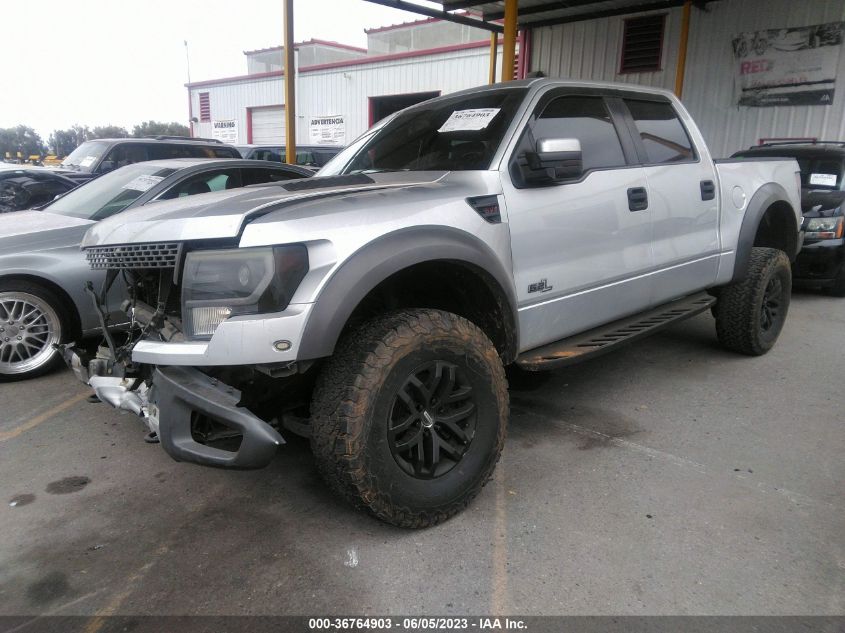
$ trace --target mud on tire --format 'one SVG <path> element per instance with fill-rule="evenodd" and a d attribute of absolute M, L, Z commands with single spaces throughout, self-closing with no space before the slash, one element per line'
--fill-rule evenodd
<path fill-rule="evenodd" d="M 721 289 L 715 311 L 717 336 L 721 344 L 727 348 L 743 354 L 755 356 L 765 354 L 773 347 L 784 325 L 790 301 L 792 281 L 790 263 L 785 253 L 777 249 L 753 247 L 748 270 L 744 279 Z"/>
<path fill-rule="evenodd" d="M 440 523 L 465 508 L 487 482 L 500 456 L 505 437 L 509 407 L 506 378 L 500 358 L 492 343 L 478 327 L 458 315 L 431 309 L 415 309 L 386 314 L 367 323 L 343 340 L 318 376 L 311 409 L 311 443 L 318 470 L 329 486 L 356 506 L 389 523 L 405 528 L 420 528 Z"/>

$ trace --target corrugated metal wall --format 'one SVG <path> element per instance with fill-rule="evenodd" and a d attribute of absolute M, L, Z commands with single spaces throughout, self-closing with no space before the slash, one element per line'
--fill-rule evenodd
<path fill-rule="evenodd" d="M 489 70 L 489 48 L 485 46 L 435 55 L 414 57 L 300 73 L 297 85 L 297 137 L 300 144 L 309 144 L 309 118 L 315 116 L 343 115 L 346 120 L 346 143 L 351 142 L 369 127 L 369 97 L 431 91 L 440 91 L 444 94 L 487 83 Z M 283 80 L 279 77 L 243 80 L 219 85 L 195 87 L 191 89 L 193 116 L 199 117 L 198 92 L 209 92 L 212 120 L 233 119 L 238 121 L 239 143 L 247 143 L 247 107 L 284 105 Z M 194 136 L 212 137 L 211 122 L 194 124 Z"/>
<path fill-rule="evenodd" d="M 817 137 L 829 140 L 845 140 L 845 45 L 841 51 L 834 104 L 830 106 L 799 106 L 754 108 L 737 106 L 734 91 L 734 64 L 731 41 L 739 32 L 773 28 L 798 27 L 845 19 L 845 2 L 838 0 L 721 0 L 707 4 L 706 12 L 693 8 L 683 101 L 699 125 L 714 156 L 721 157 L 758 142 L 761 137 Z M 680 29 L 681 9 L 668 10 L 663 52 L 663 68 L 661 72 L 618 75 L 624 16 L 542 28 L 534 31 L 530 70 L 543 70 L 548 76 L 630 83 L 673 89 Z"/>
<path fill-rule="evenodd" d="M 199 92 L 209 92 L 211 116 L 212 120 L 238 120 L 239 143 L 247 143 L 247 106 L 283 105 L 283 81 L 277 77 L 271 77 L 220 85 L 198 87 L 191 89 L 192 108 L 193 116 L 199 118 Z M 212 138 L 212 122 L 201 122 L 194 125 L 194 136 Z"/>
<path fill-rule="evenodd" d="M 734 91 L 734 64 L 731 40 L 740 32 L 774 28 L 798 27 L 834 21 L 845 20 L 845 3 L 841 0 L 724 0 L 708 5 L 708 12 L 693 10 L 683 101 L 700 127 L 715 156 L 725 156 L 756 143 L 763 137 L 816 137 L 828 140 L 845 140 L 845 46 L 841 47 L 834 100 L 831 106 L 737 107 Z"/>
<path fill-rule="evenodd" d="M 451 52 L 446 54 L 401 59 L 351 67 L 304 73 L 300 76 L 298 113 L 306 117 L 342 114 L 346 116 L 346 139 L 349 143 L 369 127 L 369 97 L 430 91 L 440 91 L 444 94 L 487 83 L 489 68 L 489 48 L 484 47 Z M 299 118 L 297 132 L 300 139 L 308 139 L 308 120 Z"/>
<path fill-rule="evenodd" d="M 662 70 L 658 72 L 619 74 L 624 22 L 626 15 L 597 20 L 592 20 L 536 29 L 532 36 L 531 71 L 542 70 L 547 76 L 588 80 L 622 82 L 669 89 L 673 89 L 676 66 L 676 51 L 678 47 L 681 15 L 681 9 L 672 9 L 664 11 L 652 12 L 640 14 L 666 13 L 662 60 Z"/>

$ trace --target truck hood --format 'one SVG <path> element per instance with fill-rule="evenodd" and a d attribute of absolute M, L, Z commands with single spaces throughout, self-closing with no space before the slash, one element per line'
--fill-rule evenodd
<path fill-rule="evenodd" d="M 845 191 L 830 191 L 802 189 L 802 197 L 801 202 L 803 215 L 806 217 L 822 217 L 842 214 L 842 207 L 845 202 Z"/>
<path fill-rule="evenodd" d="M 0 237 L 0 253 L 31 251 L 36 251 L 69 244 L 79 240 L 87 227 L 96 224 L 90 220 L 61 215 L 40 211 L 17 211 L 2 214 L 4 228 Z"/>
<path fill-rule="evenodd" d="M 358 195 L 377 190 L 407 188 L 435 182 L 450 172 L 395 172 L 311 178 L 272 185 L 224 191 L 149 204 L 134 210 L 127 211 L 98 223 L 90 229 L 83 240 L 82 247 L 148 242 L 168 242 L 236 238 L 246 223 L 264 215 L 294 207 L 303 202 L 321 198 L 341 198 L 353 201 Z"/>

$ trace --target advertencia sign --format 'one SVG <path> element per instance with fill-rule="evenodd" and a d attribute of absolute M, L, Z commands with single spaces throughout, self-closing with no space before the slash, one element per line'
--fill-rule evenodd
<path fill-rule="evenodd" d="M 845 22 L 834 22 L 812 26 L 741 33 L 732 40 L 735 60 L 735 82 L 738 105 L 750 106 L 805 105 L 832 105 L 834 96 L 834 87 Z"/>
<path fill-rule="evenodd" d="M 212 122 L 212 138 L 219 140 L 224 143 L 238 143 L 238 126 L 236 120 L 216 120 Z"/>
<path fill-rule="evenodd" d="M 310 144 L 315 145 L 323 144 L 332 145 L 345 145 L 345 120 L 343 115 L 332 115 L 330 116 L 321 116 L 311 117 L 309 122 Z"/>

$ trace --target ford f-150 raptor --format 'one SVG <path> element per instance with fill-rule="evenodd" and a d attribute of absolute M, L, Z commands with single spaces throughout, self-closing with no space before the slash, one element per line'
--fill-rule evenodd
<path fill-rule="evenodd" d="M 799 167 L 793 160 L 713 161 L 694 122 L 674 95 L 658 89 L 543 79 L 480 88 L 433 99 L 400 112 L 376 125 L 340 153 L 313 179 L 161 202 L 96 224 L 82 243 L 91 267 L 107 270 L 106 286 L 94 294 L 105 299 L 110 283 L 127 283 L 130 299 L 123 305 L 135 327 L 127 335 L 109 334 L 108 307 L 96 298 L 107 341 L 95 351 L 67 345 L 63 355 L 102 400 L 139 414 L 173 459 L 220 467 L 257 469 L 269 463 L 287 431 L 309 436 L 319 471 L 333 490 L 381 519 L 400 526 L 421 527 L 443 521 L 465 507 L 491 475 L 502 449 L 509 410 L 505 365 L 536 372 L 583 360 L 699 312 L 713 310 L 717 337 L 728 348 L 749 355 L 762 355 L 774 345 L 786 317 L 791 287 L 790 262 L 800 247 Z"/>

